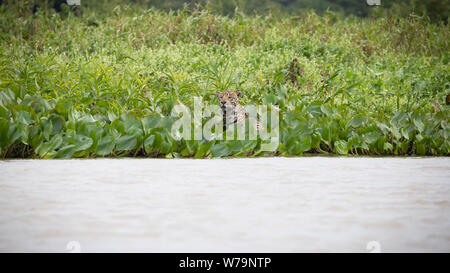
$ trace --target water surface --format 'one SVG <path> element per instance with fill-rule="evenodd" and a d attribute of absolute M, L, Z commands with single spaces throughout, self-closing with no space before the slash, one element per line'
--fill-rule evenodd
<path fill-rule="evenodd" d="M 382 252 L 432 252 L 441 251 L 450 252 L 450 158 L 336 158 L 314 157 L 300 158 L 215 159 L 209 160 L 121 159 L 69 160 L 14 160 L 0 161 L 0 251 L 39 252 L 68 252 L 66 245 L 72 241 L 79 243 L 82 252 L 114 251 L 141 252 L 310 252 L 367 252 L 367 243 L 378 245 Z"/>

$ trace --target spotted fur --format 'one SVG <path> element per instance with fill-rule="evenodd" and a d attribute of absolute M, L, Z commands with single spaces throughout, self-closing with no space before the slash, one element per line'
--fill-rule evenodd
<path fill-rule="evenodd" d="M 229 90 L 224 91 L 216 93 L 219 103 L 223 113 L 223 121 L 224 131 L 230 125 L 234 123 L 241 124 L 249 117 L 249 115 L 239 102 L 239 98 L 242 96 L 242 92 L 238 90 L 237 91 Z M 257 130 L 262 130 L 262 126 L 257 120 L 256 125 Z"/>

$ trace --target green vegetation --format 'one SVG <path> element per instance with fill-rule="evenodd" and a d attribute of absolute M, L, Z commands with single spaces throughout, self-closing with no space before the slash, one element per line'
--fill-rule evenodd
<path fill-rule="evenodd" d="M 309 153 L 364 155 L 448 155 L 450 147 L 449 108 L 450 73 L 449 68 L 449 26 L 420 16 L 388 17 L 375 14 L 369 18 L 343 17 L 331 11 L 321 16 L 308 12 L 293 17 L 249 16 L 236 12 L 232 18 L 211 13 L 208 9 L 197 8 L 168 12 L 155 9 L 138 9 L 127 6 L 117 6 L 104 15 L 87 9 L 77 16 L 73 12 L 58 13 L 40 8 L 34 15 L 28 8 L 2 5 L 0 9 L 0 157 L 49 158 L 120 156 L 187 157 L 290 155 Z M 177 102 L 193 107 L 193 96 L 202 96 L 205 103 L 218 104 L 214 93 L 225 89 L 238 89 L 243 91 L 242 103 L 273 104 L 280 108 L 280 144 L 275 153 L 267 153 L 260 150 L 261 141 L 176 141 L 169 135 L 174 118 L 167 117 Z"/>
<path fill-rule="evenodd" d="M 364 17 L 370 15 L 373 10 L 375 4 L 379 4 L 377 11 L 402 17 L 406 17 L 413 13 L 420 16 L 425 15 L 429 17 L 433 22 L 443 21 L 448 22 L 448 17 L 450 13 L 450 0 L 396 0 L 394 1 L 382 0 L 274 0 L 80 0 L 81 5 L 81 9 L 94 9 L 99 13 L 109 13 L 114 5 L 130 5 L 145 9 L 153 7 L 166 11 L 183 9 L 185 7 L 193 9 L 199 5 L 206 6 L 208 10 L 218 14 L 232 16 L 238 11 L 247 14 L 253 14 L 266 15 L 271 14 L 275 16 L 296 15 L 300 12 L 314 10 L 317 14 L 322 15 L 328 11 L 336 12 L 342 15 L 353 15 Z M 66 9 L 61 7 L 67 0 L 3 0 L 4 2 L 19 3 L 23 6 L 47 8 L 52 7 L 59 11 Z"/>

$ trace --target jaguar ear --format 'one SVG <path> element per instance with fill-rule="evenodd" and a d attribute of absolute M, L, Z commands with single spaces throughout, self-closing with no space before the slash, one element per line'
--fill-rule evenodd
<path fill-rule="evenodd" d="M 236 91 L 238 97 L 241 97 L 242 96 L 242 92 L 239 90 Z"/>
<path fill-rule="evenodd" d="M 219 97 L 219 92 L 216 91 L 216 97 Z"/>

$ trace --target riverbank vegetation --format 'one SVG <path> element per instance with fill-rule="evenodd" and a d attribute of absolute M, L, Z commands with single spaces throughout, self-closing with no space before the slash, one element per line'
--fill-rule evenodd
<path fill-rule="evenodd" d="M 313 12 L 303 12 L 296 15 L 246 15 L 237 11 L 231 16 L 220 15 L 203 6 L 186 7 L 177 11 L 164 11 L 154 8 L 140 9 L 125 5 L 112 6 L 108 14 L 99 13 L 94 9 L 58 12 L 51 9 L 32 9 L 23 5 L 0 5 L 0 144 L 0 157 L 5 158 L 57 158 L 121 156 L 168 157 L 188 157 L 201 158 L 231 156 L 297 156 L 305 153 L 351 155 L 448 155 L 450 147 L 449 110 L 450 97 L 449 44 L 449 26 L 420 15 L 396 16 L 379 11 L 365 18 L 352 16 L 346 17 L 328 10 L 320 16 Z M 174 119 L 169 117 L 174 105 L 180 103 L 193 107 L 193 96 L 202 96 L 204 103 L 217 104 L 215 93 L 227 89 L 240 89 L 243 93 L 242 104 L 274 104 L 280 112 L 280 143 L 272 153 L 261 150 L 261 140 L 212 141 L 174 140 L 170 132 Z"/>

